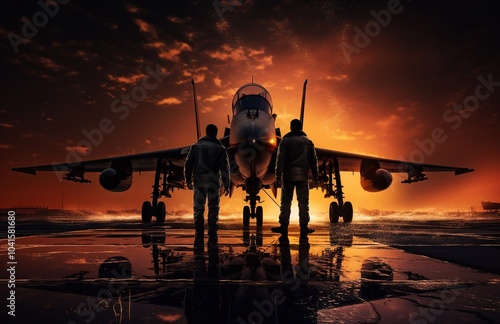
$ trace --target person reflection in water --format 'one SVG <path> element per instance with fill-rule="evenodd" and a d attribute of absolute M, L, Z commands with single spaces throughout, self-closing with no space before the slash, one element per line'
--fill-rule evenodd
<path fill-rule="evenodd" d="M 192 298 L 187 298 L 185 306 L 187 319 L 189 323 L 206 323 L 207 319 L 216 323 L 223 323 L 225 314 L 221 309 L 221 299 L 219 295 L 220 285 L 219 247 L 218 243 L 209 241 L 207 245 L 208 259 L 208 266 L 207 263 L 207 256 L 205 252 L 205 246 L 203 240 L 203 234 L 199 234 L 195 236 L 193 248 L 193 283 Z"/>
<path fill-rule="evenodd" d="M 309 258 L 309 254 L 310 246 L 308 238 L 305 234 L 300 235 L 298 251 L 298 263 L 294 270 L 290 248 L 290 242 L 286 234 L 279 237 L 279 246 L 281 261 L 281 273 L 283 285 L 284 303 L 278 308 L 278 317 L 280 323 L 317 323 L 317 309 L 310 306 L 317 305 L 317 292 L 311 291 L 309 284 L 310 275 Z"/>
<path fill-rule="evenodd" d="M 223 144 L 217 138 L 218 129 L 213 123 L 206 126 L 206 136 L 202 137 L 195 143 L 191 146 L 184 165 L 184 174 L 188 189 L 194 190 L 194 223 L 196 235 L 203 235 L 204 227 L 204 215 L 205 205 L 208 196 L 208 227 L 209 241 L 213 242 L 217 242 L 218 219 L 220 198 L 219 196 L 221 179 L 222 181 L 225 195 L 229 194 L 230 176 L 230 171 L 227 151 Z"/>

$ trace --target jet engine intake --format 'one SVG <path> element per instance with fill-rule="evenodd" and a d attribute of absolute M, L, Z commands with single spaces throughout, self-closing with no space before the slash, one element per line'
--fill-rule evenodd
<path fill-rule="evenodd" d="M 361 184 L 362 188 L 366 191 L 373 192 L 377 192 L 382 191 L 388 188 L 392 183 L 393 178 L 390 172 L 384 169 L 380 168 L 380 163 L 376 160 L 363 160 L 361 164 L 360 177 L 361 175 Z"/>
<path fill-rule="evenodd" d="M 127 190 L 131 187 L 132 183 L 132 169 L 131 162 L 127 160 L 117 160 L 112 162 L 111 167 L 102 171 L 99 177 L 99 182 L 101 186 L 105 189 L 109 191 L 116 192 L 122 192 Z"/>

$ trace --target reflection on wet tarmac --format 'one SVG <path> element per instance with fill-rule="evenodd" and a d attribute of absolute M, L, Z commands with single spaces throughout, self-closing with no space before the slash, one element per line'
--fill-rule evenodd
<path fill-rule="evenodd" d="M 131 223 L 70 232 L 71 227 L 59 233 L 18 238 L 17 304 L 19 317 L 50 323 L 159 323 L 262 323 L 414 322 L 498 321 L 500 298 L 497 294 L 500 282 L 499 271 L 480 271 L 484 262 L 477 262 L 475 269 L 429 257 L 436 250 L 448 251 L 447 258 L 462 263 L 462 256 L 454 256 L 453 249 L 475 248 L 484 256 L 495 258 L 499 245 L 498 223 L 460 225 L 446 230 L 447 222 L 392 223 L 376 226 L 372 224 L 342 224 L 319 226 L 314 234 L 302 236 L 292 227 L 286 236 L 272 234 L 268 228 L 222 228 L 216 241 L 208 241 L 206 236 L 195 237 L 193 228 L 146 225 Z M 1 274 L 2 286 L 6 281 L 6 274 Z"/>

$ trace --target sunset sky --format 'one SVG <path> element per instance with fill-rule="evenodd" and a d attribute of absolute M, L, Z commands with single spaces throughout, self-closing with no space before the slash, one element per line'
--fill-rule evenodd
<path fill-rule="evenodd" d="M 400 184 L 406 175 L 395 174 L 393 185 L 382 193 L 364 193 L 359 184 L 359 173 L 343 173 L 345 196 L 356 208 L 391 210 L 461 210 L 480 209 L 480 200 L 500 201 L 500 63 L 500 4 L 496 1 L 329 1 L 323 0 L 301 1 L 72 1 L 60 0 L 59 9 L 50 4 L 45 10 L 35 1 L 12 1 L 3 4 L 0 23 L 2 56 L 0 60 L 2 76 L 0 112 L 1 208 L 16 205 L 46 205 L 52 208 L 60 207 L 63 192 L 65 207 L 96 210 L 138 208 L 150 195 L 154 173 L 135 174 L 133 187 L 125 193 L 107 192 L 98 185 L 97 174 L 87 174 L 92 184 L 61 183 L 53 173 L 43 173 L 33 176 L 9 171 L 14 167 L 65 162 L 69 152 L 81 154 L 86 160 L 190 145 L 196 138 L 190 79 L 197 83 L 202 128 L 209 123 L 217 124 L 222 135 L 235 89 L 253 79 L 266 87 L 273 98 L 278 127 L 288 132 L 290 120 L 299 116 L 302 85 L 306 78 L 308 83 L 304 130 L 317 147 L 436 164 L 474 168 L 476 172 L 456 177 L 452 174 L 427 174 L 430 180 L 410 185 Z M 86 131 L 97 129 L 104 118 L 113 122 L 100 144 L 87 148 L 80 145 Z M 177 191 L 167 202 L 167 210 L 191 210 L 192 191 Z M 312 190 L 312 213 L 325 213 L 331 200 L 323 199 L 320 191 Z M 222 198 L 222 210 L 241 212 L 243 195 L 239 191 L 232 199 Z M 158 85 L 144 93 L 132 90 L 142 85 L 149 71 L 157 71 Z M 144 96 L 142 101 L 129 103 L 136 108 L 119 109 L 124 104 L 112 105 L 121 95 Z M 265 194 L 267 215 L 279 213 Z M 436 129 L 442 129 L 445 140 L 431 140 Z"/>

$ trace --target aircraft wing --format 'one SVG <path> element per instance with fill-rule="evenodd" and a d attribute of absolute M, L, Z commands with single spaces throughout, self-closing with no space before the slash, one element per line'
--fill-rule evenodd
<path fill-rule="evenodd" d="M 409 179 L 423 174 L 421 172 L 453 172 L 457 175 L 475 171 L 474 169 L 459 167 L 435 165 L 431 164 L 423 164 L 414 162 L 390 159 L 382 158 L 374 156 L 363 155 L 338 151 L 316 148 L 319 165 L 326 164 L 337 159 L 339 164 L 339 171 L 345 171 L 360 172 L 362 161 L 373 162 L 378 162 L 380 167 L 392 173 L 408 173 Z"/>
<path fill-rule="evenodd" d="M 47 165 L 13 168 L 13 171 L 21 172 L 34 175 L 39 171 L 62 171 L 83 173 L 88 172 L 100 172 L 110 167 L 113 161 L 130 161 L 132 167 L 132 171 L 155 171 L 158 159 L 163 159 L 166 164 L 174 168 L 179 168 L 183 169 L 185 158 L 189 150 L 190 146 L 157 151 L 144 153 L 112 157 L 108 158 L 84 161 L 73 163 L 56 163 Z"/>

